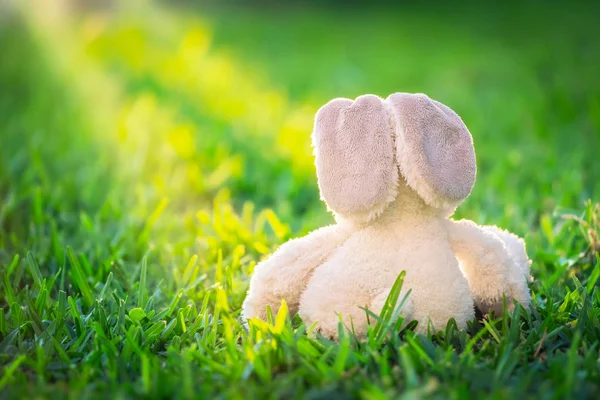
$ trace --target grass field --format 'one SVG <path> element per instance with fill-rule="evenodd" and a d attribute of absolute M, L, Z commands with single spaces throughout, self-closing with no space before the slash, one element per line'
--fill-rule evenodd
<path fill-rule="evenodd" d="M 136 1 L 119 3 L 111 10 L 72 14 L 48 4 L 16 10 L 0 7 L 0 382 L 1 398 L 217 398 L 483 398 L 598 398 L 600 394 L 600 100 L 598 7 L 578 5 L 530 6 L 519 9 L 450 6 L 441 11 L 406 6 L 392 10 L 285 8 L 259 9 L 171 8 Z M 318 196 L 310 142 L 311 121 L 318 107 L 332 97 L 373 93 L 385 96 L 396 91 L 424 92 L 457 110 L 474 135 L 479 176 L 474 191 L 455 216 L 498 225 L 525 237 L 532 262 L 533 306 L 498 318 L 475 320 L 465 332 L 451 324 L 436 336 L 419 336 L 410 331 L 388 337 L 374 329 L 363 343 L 347 335 L 337 343 L 305 334 L 309 327 L 282 312 L 269 323 L 254 322 L 246 332 L 238 315 L 254 265 L 284 241 L 333 221 Z"/>

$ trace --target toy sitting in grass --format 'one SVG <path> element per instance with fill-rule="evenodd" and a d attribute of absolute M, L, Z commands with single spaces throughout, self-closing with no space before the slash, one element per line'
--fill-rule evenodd
<path fill-rule="evenodd" d="M 399 312 L 405 321 L 417 320 L 419 333 L 444 329 L 449 319 L 454 318 L 459 328 L 465 328 L 468 321 L 474 318 L 474 304 L 483 312 L 502 312 L 505 297 L 510 308 L 515 300 L 525 306 L 531 301 L 526 281 L 530 263 L 527 257 L 523 240 L 494 226 L 480 226 L 469 220 L 454 221 L 448 218 L 471 191 L 475 180 L 476 166 L 472 137 L 459 116 L 448 107 L 422 94 L 394 93 L 384 100 L 374 95 L 359 96 L 356 100 L 334 99 L 321 108 L 316 115 L 313 137 L 318 180 L 322 198 L 336 217 L 337 224 L 318 229 L 306 236 L 286 242 L 269 258 L 256 266 L 243 308 L 244 317 L 265 319 L 267 305 L 276 313 L 284 299 L 292 315 L 297 312 L 308 326 L 316 323 L 317 332 L 336 339 L 341 314 L 345 326 L 360 337 L 367 333 L 368 316 L 363 307 L 380 314 L 396 278 L 403 271 L 407 271 L 398 303 L 410 291 Z"/>

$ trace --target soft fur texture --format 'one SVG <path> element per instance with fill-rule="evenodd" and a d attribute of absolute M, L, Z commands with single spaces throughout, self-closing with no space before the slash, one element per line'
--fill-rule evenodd
<path fill-rule="evenodd" d="M 461 329 L 474 317 L 474 303 L 483 311 L 502 312 L 504 297 L 511 308 L 513 299 L 527 307 L 531 299 L 526 282 L 530 266 L 523 240 L 496 227 L 479 226 L 471 221 L 455 221 L 446 219 L 469 194 L 474 184 L 476 167 L 471 135 L 458 115 L 449 108 L 421 94 L 395 93 L 385 100 L 373 95 L 361 96 L 355 100 L 335 99 L 321 108 L 316 117 L 313 138 L 318 179 L 322 198 L 336 215 L 337 224 L 319 229 L 302 238 L 291 240 L 280 247 L 271 257 L 257 265 L 243 307 L 243 318 L 265 318 L 267 305 L 276 313 L 282 300 L 286 300 L 291 314 L 298 312 L 308 326 L 316 323 L 317 331 L 328 337 L 337 338 L 339 317 L 361 337 L 367 332 L 367 318 L 362 306 L 379 314 L 398 274 L 404 270 L 406 275 L 401 297 L 411 291 L 400 313 L 406 321 L 417 320 L 419 332 L 443 329 L 450 318 L 454 318 Z"/>
<path fill-rule="evenodd" d="M 398 172 L 395 163 L 393 137 L 390 133 L 390 127 L 386 110 L 380 98 L 373 95 L 359 96 L 355 101 L 347 99 L 335 99 L 321 108 L 316 117 L 313 138 L 317 175 L 322 197 L 327 204 L 330 210 L 335 210 L 338 214 L 350 216 L 356 219 L 367 220 L 379 213 L 395 198 L 395 190 L 398 180 Z"/>

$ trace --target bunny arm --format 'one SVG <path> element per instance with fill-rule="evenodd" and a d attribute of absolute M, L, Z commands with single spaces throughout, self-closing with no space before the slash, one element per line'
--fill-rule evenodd
<path fill-rule="evenodd" d="M 528 259 L 524 240 L 512 233 L 495 226 L 482 226 L 483 229 L 496 235 L 504 244 L 512 261 L 507 273 L 507 281 L 509 292 L 512 298 L 516 300 L 524 307 L 528 306 L 531 300 L 530 292 L 526 282 L 530 280 L 530 270 L 531 260 Z M 498 304 L 499 308 L 502 308 L 502 304 Z"/>
<path fill-rule="evenodd" d="M 527 254 L 524 240 L 512 233 L 495 226 L 483 226 L 482 228 L 487 231 L 491 232 L 498 236 L 504 243 L 513 262 L 517 265 L 524 276 L 525 276 L 528 281 L 530 277 L 530 266 L 531 262 L 528 257 Z"/>
<path fill-rule="evenodd" d="M 499 228 L 491 227 L 482 227 L 469 220 L 454 221 L 446 220 L 446 226 L 451 248 L 460 262 L 460 268 L 467 279 L 476 305 L 483 312 L 495 311 L 497 313 L 501 312 L 503 307 L 503 296 L 507 297 L 507 306 L 512 308 L 512 299 L 516 300 L 524 306 L 529 305 L 530 298 L 524 275 L 523 266 L 518 263 L 519 252 L 514 252 L 517 237 L 504 231 L 503 235 L 511 235 L 509 247 L 498 234 Z M 513 255 L 509 249 L 513 249 Z"/>
<path fill-rule="evenodd" d="M 243 315 L 245 319 L 256 317 L 265 320 L 267 306 L 271 307 L 274 316 L 278 312 L 282 299 L 286 301 L 290 315 L 297 314 L 300 298 L 314 269 L 323 263 L 348 237 L 350 232 L 344 227 L 338 224 L 324 227 L 316 230 L 303 237 L 290 240 L 284 244 L 270 257 L 257 265 L 251 279 L 249 291 L 243 306 Z"/>

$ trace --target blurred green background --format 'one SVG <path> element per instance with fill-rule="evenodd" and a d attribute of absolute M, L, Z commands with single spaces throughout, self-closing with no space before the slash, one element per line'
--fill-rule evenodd
<path fill-rule="evenodd" d="M 310 146 L 311 120 L 318 107 L 333 97 L 354 97 L 368 92 L 384 96 L 397 91 L 423 92 L 453 107 L 463 118 L 474 136 L 479 172 L 473 195 L 459 210 L 459 214 L 488 222 L 505 222 L 522 234 L 539 222 L 540 214 L 562 207 L 581 208 L 585 199 L 599 197 L 600 163 L 596 162 L 599 142 L 600 84 L 597 72 L 600 49 L 596 35 L 597 9 L 587 4 L 529 3 L 519 6 L 469 3 L 390 6 L 389 2 L 377 2 L 371 7 L 330 2 L 318 10 L 313 3 L 283 5 L 272 2 L 229 2 L 220 8 L 217 3 L 188 2 L 164 3 L 103 1 L 44 3 L 31 13 L 35 31 L 35 61 L 7 56 L 4 63 L 30 64 L 33 71 L 49 63 L 72 96 L 83 96 L 89 107 L 79 107 L 99 120 L 103 145 L 114 145 L 126 154 L 127 162 L 113 164 L 117 174 L 130 173 L 139 181 L 162 178 L 165 195 L 184 206 L 200 207 L 221 189 L 227 189 L 236 205 L 248 199 L 260 207 L 271 207 L 298 230 L 317 227 L 329 218 L 319 202 Z M 24 26 L 5 33 L 8 46 L 19 47 Z M 71 140 L 64 132 L 53 131 L 56 141 Z M 32 89 L 31 96 L 42 96 L 44 91 Z M 29 139 L 21 136 L 17 146 Z"/>
<path fill-rule="evenodd" d="M 138 302 L 147 312 L 169 305 L 178 291 L 183 292 L 189 326 L 194 319 L 192 310 L 209 296 L 236 333 L 243 336 L 237 317 L 254 264 L 285 240 L 333 221 L 319 198 L 310 143 L 313 116 L 319 107 L 333 97 L 353 97 L 370 92 L 384 97 L 396 91 L 423 92 L 451 107 L 462 117 L 474 137 L 479 175 L 472 194 L 456 214 L 483 224 L 497 224 L 525 237 L 534 263 L 534 294 L 542 305 L 546 298 L 565 296 L 565 288 L 547 289 L 569 280 L 570 269 L 585 257 L 587 264 L 574 271 L 587 278 L 594 264 L 586 250 L 599 244 L 593 237 L 594 205 L 600 198 L 600 46 L 598 33 L 600 8 L 596 2 L 530 2 L 376 3 L 235 1 L 220 2 L 180 1 L 0 1 L 0 263 L 4 277 L 1 322 L 3 363 L 36 350 L 23 344 L 39 332 L 23 327 L 21 343 L 6 342 L 9 332 L 24 322 L 11 304 L 24 304 L 45 289 L 51 298 L 37 308 L 42 318 L 51 322 L 59 288 L 75 298 L 80 309 L 95 316 L 94 299 L 111 278 L 115 295 L 131 308 L 127 294 L 140 292 Z M 27 367 L 48 380 L 35 358 L 24 358 L 21 372 L 10 378 L 26 385 Z M 64 373 L 81 381 L 79 390 L 103 373 L 94 359 L 83 369 L 85 377 Z M 145 260 L 154 294 L 144 296 L 141 260 Z M 67 352 L 70 343 L 61 329 L 52 333 Z M 583 235 L 573 218 L 582 216 L 590 229 Z M 109 312 L 119 313 L 118 302 L 106 306 Z M 170 332 L 158 351 L 171 345 Z M 51 345 L 46 361 L 58 357 Z"/>

